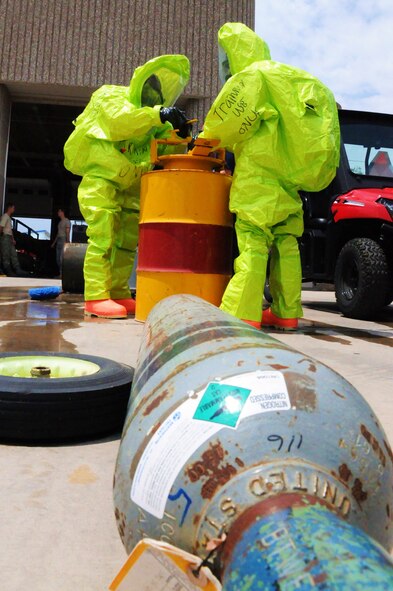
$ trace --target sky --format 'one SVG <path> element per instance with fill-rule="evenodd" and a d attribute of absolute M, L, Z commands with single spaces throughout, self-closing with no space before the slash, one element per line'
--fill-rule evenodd
<path fill-rule="evenodd" d="M 393 0 L 255 0 L 256 10 L 255 31 L 268 43 L 273 60 L 296 66 L 316 76 L 333 91 L 337 100 L 343 108 L 378 112 L 393 113 Z"/>

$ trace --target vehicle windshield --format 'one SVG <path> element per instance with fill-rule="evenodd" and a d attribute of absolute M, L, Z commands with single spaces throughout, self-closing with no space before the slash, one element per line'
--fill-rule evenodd
<path fill-rule="evenodd" d="M 378 123 L 360 123 L 345 123 L 341 128 L 341 132 L 343 141 L 351 172 L 358 175 L 386 177 L 393 178 L 393 130 L 392 126 Z"/>

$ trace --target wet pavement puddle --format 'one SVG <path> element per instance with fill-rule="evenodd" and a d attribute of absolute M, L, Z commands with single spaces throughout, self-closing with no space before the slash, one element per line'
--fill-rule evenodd
<path fill-rule="evenodd" d="M 299 322 L 299 329 L 293 333 L 297 335 L 301 334 L 317 340 L 344 345 L 352 345 L 351 339 L 358 339 L 372 344 L 376 344 L 388 347 L 393 347 L 393 306 L 391 305 L 381 311 L 370 323 L 375 322 L 382 328 L 380 330 L 342 326 L 334 323 L 326 323 L 319 321 L 308 320 L 303 318 Z M 307 309 L 322 311 L 335 315 L 339 319 L 345 319 L 339 310 L 336 302 L 308 302 L 303 304 L 305 315 L 307 314 Z M 367 321 L 358 320 L 355 322 L 364 322 L 367 327 Z M 270 331 L 279 334 L 283 331 Z"/>
<path fill-rule="evenodd" d="M 318 340 L 345 345 L 351 345 L 351 339 L 358 339 L 373 344 L 377 344 L 389 347 L 393 347 L 393 332 L 378 330 L 369 330 L 339 326 L 333 326 L 325 323 L 302 320 L 298 330 L 292 334 L 302 334 Z"/>
<path fill-rule="evenodd" d="M 28 295 L 28 287 L 3 287 L 0 291 L 0 341 L 1 351 L 32 351 L 77 352 L 77 346 L 63 338 L 63 333 L 68 330 L 80 327 L 82 323 L 108 323 L 108 320 L 88 317 L 84 317 L 83 312 L 84 299 L 82 294 L 62 294 L 56 298 L 48 300 L 31 300 Z M 302 334 L 318 340 L 347 346 L 352 344 L 350 339 L 359 339 L 374 344 L 393 347 L 393 331 L 348 327 L 302 319 L 299 324 L 299 330 L 293 333 L 297 335 Z M 393 327 L 393 307 L 390 306 L 376 319 L 380 326 L 386 326 L 388 330 Z M 343 318 L 334 303 L 317 305 L 313 303 L 306 303 L 305 308 L 305 313 L 307 308 L 325 310 Z M 274 334 L 282 333 L 272 329 L 267 332 Z"/>
<path fill-rule="evenodd" d="M 83 321 L 83 296 L 78 294 L 61 294 L 58 298 L 49 300 L 31 300 L 28 296 L 28 288 L 13 288 L 0 289 L 0 343 L 2 352 L 17 351 L 30 351 L 77 352 L 76 346 L 64 339 L 63 334 L 66 330 L 78 328 Z"/>

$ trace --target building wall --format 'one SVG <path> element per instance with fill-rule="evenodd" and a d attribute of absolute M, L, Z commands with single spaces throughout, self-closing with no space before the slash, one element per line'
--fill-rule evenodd
<path fill-rule="evenodd" d="M 217 55 L 217 31 L 225 21 L 240 21 L 254 27 L 254 0 L 130 0 L 0 0 L 0 104 L 3 108 L 0 118 L 0 147 L 4 156 L 0 160 L 0 212 L 3 208 L 8 139 L 12 103 L 16 102 L 84 106 L 94 90 L 103 84 L 128 84 L 133 71 L 138 66 L 154 56 L 167 53 L 183 53 L 191 60 L 191 79 L 180 104 L 186 109 L 187 115 L 202 122 L 219 89 Z M 24 169 L 12 174 L 25 178 L 38 174 L 29 160 Z M 26 152 L 28 141 L 14 141 L 14 145 L 20 145 Z M 57 184 L 56 193 L 66 186 L 64 179 Z M 48 162 L 49 178 L 53 176 Z M 23 164 L 20 157 L 17 163 L 19 167 Z M 30 140 L 34 139 L 30 129 Z M 45 142 L 44 134 L 41 143 Z"/>
<path fill-rule="evenodd" d="M 184 53 L 191 59 L 191 82 L 186 91 L 186 97 L 199 99 L 198 103 L 209 104 L 218 92 L 217 44 L 216 39 L 217 30 L 225 21 L 241 21 L 254 27 L 254 0 L 102 0 L 0 0 L 0 82 L 6 85 L 14 99 L 37 98 L 35 100 L 83 103 L 95 88 L 105 83 L 127 84 L 135 67 L 156 55 L 167 53 Z"/>

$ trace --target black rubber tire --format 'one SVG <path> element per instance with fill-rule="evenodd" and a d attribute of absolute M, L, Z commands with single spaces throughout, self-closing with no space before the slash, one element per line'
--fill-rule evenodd
<path fill-rule="evenodd" d="M 393 301 L 393 295 L 392 291 L 389 291 L 389 293 L 385 300 L 384 305 L 386 307 L 390 305 Z"/>
<path fill-rule="evenodd" d="M 388 286 L 384 303 L 384 306 L 389 306 L 393 301 L 393 273 L 391 268 L 390 267 L 388 278 Z"/>
<path fill-rule="evenodd" d="M 134 371 L 131 367 L 100 357 L 85 355 L 42 352 L 25 352 L 19 353 L 12 352 L 0 354 L 0 360 L 9 357 L 24 357 L 29 355 L 51 357 L 63 357 L 91 362 L 99 365 L 99 370 L 94 374 L 67 378 L 23 378 L 0 375 L 0 440 L 4 442 L 62 442 L 68 440 L 84 440 L 121 432 L 126 413 Z"/>
<path fill-rule="evenodd" d="M 264 297 L 267 303 L 272 304 L 273 300 L 270 289 L 270 254 L 269 254 L 267 266 L 266 271 L 266 276 L 264 288 Z"/>
<path fill-rule="evenodd" d="M 264 289 L 264 297 L 267 303 L 271 304 L 273 301 L 273 299 L 270 290 L 270 286 L 269 281 L 270 280 L 266 279 Z"/>
<path fill-rule="evenodd" d="M 66 243 L 64 249 L 62 267 L 62 290 L 65 292 L 83 294 L 84 292 L 84 278 L 83 269 L 85 256 L 87 247 L 87 243 Z"/>
<path fill-rule="evenodd" d="M 339 254 L 335 271 L 335 290 L 338 307 L 345 316 L 360 319 L 370 319 L 385 306 L 389 285 L 389 270 L 386 256 L 380 245 L 372 239 L 366 238 L 355 238 L 346 243 Z"/>

